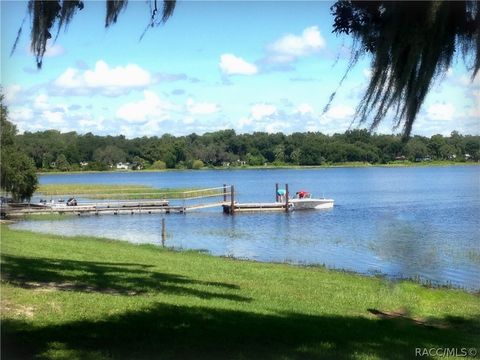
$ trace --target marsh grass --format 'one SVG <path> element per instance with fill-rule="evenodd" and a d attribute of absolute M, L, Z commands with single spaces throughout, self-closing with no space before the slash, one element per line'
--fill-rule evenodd
<path fill-rule="evenodd" d="M 15 218 L 16 221 L 21 220 L 47 221 L 51 221 L 64 220 L 68 218 L 70 218 L 78 216 L 78 215 L 71 213 L 53 213 L 49 214 L 28 214 L 20 216 Z"/>
<path fill-rule="evenodd" d="M 72 183 L 70 184 L 41 184 L 36 191 L 37 195 L 45 197 L 70 196 L 79 198 L 96 199 L 123 199 L 127 200 L 144 199 L 181 199 L 189 196 L 212 195 L 219 191 L 206 191 L 195 188 L 167 188 L 161 189 L 140 185 L 125 185 L 103 184 L 84 184 Z"/>
<path fill-rule="evenodd" d="M 476 295 L 454 289 L 430 289 L 409 281 L 398 282 L 317 268 L 261 263 L 214 257 L 197 251 L 175 252 L 152 245 L 136 245 L 124 242 L 83 237 L 71 238 L 11 230 L 2 225 L 2 359 L 42 358 L 51 359 L 153 359 L 295 359 L 316 358 L 339 359 L 414 359 L 415 348 L 476 347 L 480 342 L 480 298 Z"/>

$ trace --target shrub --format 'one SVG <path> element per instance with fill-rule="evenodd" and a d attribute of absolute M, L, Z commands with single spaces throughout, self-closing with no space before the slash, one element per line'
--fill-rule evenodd
<path fill-rule="evenodd" d="M 194 160 L 192 164 L 192 169 L 198 170 L 204 167 L 204 165 L 203 161 L 199 160 Z"/>
<path fill-rule="evenodd" d="M 165 162 L 161 160 L 157 160 L 151 165 L 151 169 L 155 169 L 160 170 L 166 169 L 166 167 L 167 167 Z"/>

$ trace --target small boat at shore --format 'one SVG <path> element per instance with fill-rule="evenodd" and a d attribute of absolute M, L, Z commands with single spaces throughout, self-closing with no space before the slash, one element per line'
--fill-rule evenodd
<path fill-rule="evenodd" d="M 311 193 L 306 191 L 302 190 L 297 192 L 294 198 L 289 199 L 289 203 L 293 205 L 293 210 L 321 209 L 326 209 L 333 208 L 334 203 L 334 199 L 320 198 L 313 198 Z"/>

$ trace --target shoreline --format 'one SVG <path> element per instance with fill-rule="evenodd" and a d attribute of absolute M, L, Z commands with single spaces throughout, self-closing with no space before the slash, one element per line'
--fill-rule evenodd
<path fill-rule="evenodd" d="M 263 261 L 226 255 L 213 255 L 208 250 L 202 249 L 192 249 L 171 247 L 167 246 L 163 247 L 157 244 L 145 243 L 138 244 L 125 240 L 84 235 L 80 235 L 66 236 L 53 233 L 37 232 L 33 230 L 11 229 L 9 225 L 24 221 L 60 221 L 66 218 L 74 218 L 74 215 L 51 215 L 44 217 L 31 215 L 14 219 L 3 220 L 0 224 L 0 229 L 4 226 L 8 227 L 8 231 L 19 233 L 25 232 L 42 236 L 59 237 L 66 238 L 73 240 L 80 238 L 87 238 L 95 241 L 122 244 L 128 244 L 132 246 L 145 247 L 153 247 L 174 253 L 198 253 L 213 258 L 223 259 L 245 263 L 258 264 L 269 264 L 302 269 L 321 269 L 328 272 L 343 274 L 370 279 L 380 279 L 390 284 L 395 284 L 404 282 L 421 286 L 427 289 L 441 289 L 465 292 L 465 293 L 480 296 L 480 288 L 468 288 L 446 283 L 444 284 L 430 281 L 419 276 L 414 277 L 391 276 L 384 273 L 366 273 L 353 270 L 336 267 L 330 267 L 324 264 L 316 263 L 306 264 L 289 262 L 269 261 Z"/>
<path fill-rule="evenodd" d="M 56 171 L 36 172 L 37 175 L 82 174 L 115 173 L 121 173 L 125 174 L 132 173 L 145 173 L 168 172 L 199 171 L 206 171 L 217 170 L 226 171 L 249 170 L 299 170 L 320 169 L 343 168 L 411 168 L 463 166 L 480 166 L 480 162 L 461 162 L 439 161 L 433 161 L 431 162 L 405 162 L 382 164 L 360 163 L 344 163 L 324 165 L 314 165 L 310 166 L 302 165 L 279 165 L 253 166 L 231 167 L 225 167 L 221 166 L 217 167 L 204 167 L 200 169 L 164 169 L 160 170 L 154 169 L 132 170 L 118 170 L 116 169 L 100 171 L 84 171 L 80 170 L 70 171 Z"/>

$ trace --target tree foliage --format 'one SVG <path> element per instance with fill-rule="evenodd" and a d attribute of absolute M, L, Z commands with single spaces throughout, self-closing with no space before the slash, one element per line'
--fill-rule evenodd
<path fill-rule="evenodd" d="M 405 143 L 399 135 L 380 135 L 372 134 L 365 129 L 355 129 L 341 134 L 327 135 L 317 132 L 285 134 L 280 133 L 272 134 L 261 132 L 250 134 L 237 134 L 232 130 L 224 130 L 200 135 L 194 134 L 176 137 L 169 135 L 128 139 L 122 136 L 99 136 L 91 134 L 61 133 L 53 130 L 17 135 L 16 141 L 42 171 L 75 170 L 107 170 L 118 162 L 125 161 L 135 164 L 141 164 L 141 168 L 163 169 L 225 166 L 230 167 L 247 165 L 254 166 L 262 166 L 266 163 L 276 165 L 317 165 L 352 162 L 387 163 L 404 157 L 413 161 L 429 157 L 434 160 L 451 160 L 460 161 L 480 159 L 480 136 L 461 135 L 455 131 L 448 137 L 437 135 L 430 137 L 415 136 Z"/>
<path fill-rule="evenodd" d="M 403 126 L 404 135 L 409 136 L 416 116 L 434 80 L 445 73 L 451 65 L 456 51 L 460 50 L 467 65 L 472 73 L 472 78 L 476 75 L 480 67 L 480 5 L 476 0 L 464 1 L 351 1 L 339 0 L 331 8 L 334 19 L 334 32 L 338 34 L 344 33 L 352 36 L 354 41 L 351 56 L 350 68 L 365 54 L 370 54 L 372 58 L 371 63 L 372 73 L 368 87 L 357 109 L 355 117 L 361 124 L 371 118 L 371 129 L 375 129 L 390 109 L 394 109 L 394 119 L 396 127 Z M 473 60 L 469 65 L 469 58 Z"/>
<path fill-rule="evenodd" d="M 16 127 L 12 123 L 8 121 L 8 109 L 3 103 L 3 95 L 0 93 L 0 119 L 1 135 L 0 142 L 2 146 L 0 157 L 0 185 L 3 190 L 11 194 L 15 201 L 30 199 L 34 192 L 38 182 L 33 161 L 21 150 L 16 142 Z"/>

